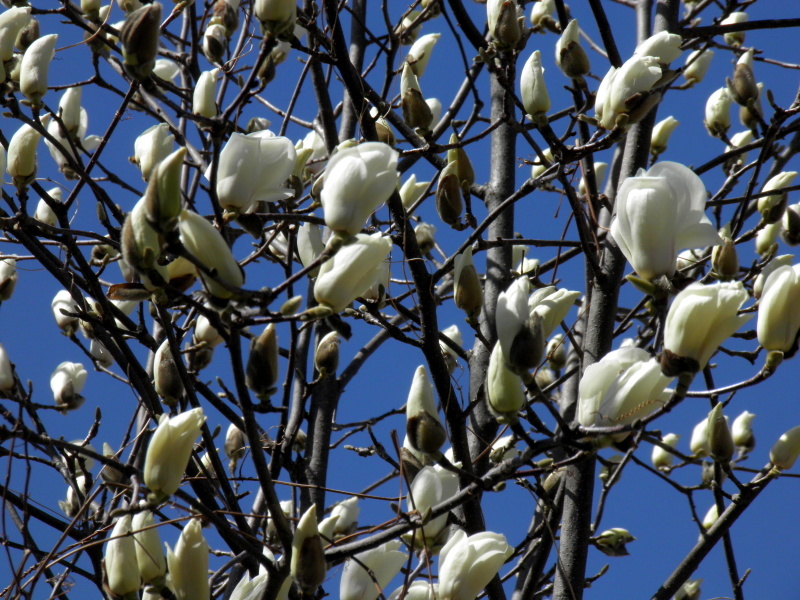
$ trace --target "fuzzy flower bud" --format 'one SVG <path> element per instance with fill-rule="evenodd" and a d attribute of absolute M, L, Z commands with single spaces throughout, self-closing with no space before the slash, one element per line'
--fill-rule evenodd
<path fill-rule="evenodd" d="M 475 318 L 483 305 L 483 292 L 480 280 L 474 265 L 472 247 L 468 246 L 464 252 L 456 256 L 454 262 L 454 300 L 457 307 L 467 313 L 468 318 Z"/>
<path fill-rule="evenodd" d="M 316 513 L 316 505 L 312 504 L 299 521 L 292 543 L 291 573 L 296 583 L 303 594 L 313 595 L 317 588 L 323 583 L 327 571 L 327 567 L 321 539 L 318 529 Z"/>
<path fill-rule="evenodd" d="M 261 399 L 270 397 L 275 391 L 274 387 L 278 377 L 278 346 L 277 335 L 274 324 L 270 323 L 259 336 L 252 341 L 245 374 L 247 387 Z"/>
<path fill-rule="evenodd" d="M 780 221 L 786 209 L 788 201 L 788 192 L 779 192 L 777 193 L 759 197 L 758 202 L 758 210 L 761 215 L 765 223 L 776 223 Z M 784 171 L 776 175 L 766 182 L 761 193 L 772 192 L 791 185 L 798 173 L 797 171 L 792 171 L 788 172 Z"/>
<path fill-rule="evenodd" d="M 131 12 L 127 15 L 120 31 L 120 39 L 122 46 L 123 62 L 126 72 L 134 79 L 142 81 L 148 78 L 152 72 L 154 67 L 159 45 L 162 5 L 155 1 Z"/>
<path fill-rule="evenodd" d="M 175 406 L 184 393 L 184 388 L 175 359 L 169 345 L 169 340 L 165 339 L 156 352 L 154 362 L 154 384 L 156 391 L 167 406 Z"/>
<path fill-rule="evenodd" d="M 487 406 L 499 423 L 511 423 L 516 422 L 518 413 L 523 407 L 526 401 L 520 376 L 506 366 L 507 359 L 504 355 L 501 345 L 497 342 L 492 351 L 487 372 L 486 391 Z"/>
<path fill-rule="evenodd" d="M 745 454 L 753 450 L 755 446 L 755 438 L 752 427 L 752 423 L 756 415 L 745 410 L 734 420 L 731 429 L 733 443 L 741 454 Z"/>
<path fill-rule="evenodd" d="M 711 457 L 719 462 L 726 463 L 733 457 L 734 445 L 730 429 L 728 425 L 727 418 L 722 411 L 722 403 L 718 403 L 708 414 L 708 442 Z"/>

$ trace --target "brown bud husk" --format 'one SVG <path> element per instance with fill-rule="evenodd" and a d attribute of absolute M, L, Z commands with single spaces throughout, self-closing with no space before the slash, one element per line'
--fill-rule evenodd
<path fill-rule="evenodd" d="M 668 377 L 676 377 L 684 373 L 697 373 L 700 369 L 699 362 L 695 359 L 687 357 L 681 357 L 664 348 L 660 358 L 661 369 L 663 374 Z"/>
<path fill-rule="evenodd" d="M 317 347 L 314 360 L 315 366 L 321 377 L 329 375 L 335 375 L 339 364 L 339 348 L 340 338 L 336 332 L 330 332 L 322 339 Z"/>
<path fill-rule="evenodd" d="M 156 353 L 156 363 L 154 366 L 154 386 L 158 394 L 166 405 L 171 406 L 176 405 L 184 393 L 184 386 L 180 376 L 180 373 L 170 348 L 168 340 L 165 340 Z"/>
<path fill-rule="evenodd" d="M 466 312 L 469 317 L 475 316 L 480 310 L 483 304 L 483 292 L 480 280 L 474 265 L 468 265 L 462 270 L 460 278 L 459 284 L 455 291 L 454 298 L 455 303 L 458 308 Z"/>
<path fill-rule="evenodd" d="M 446 433 L 441 423 L 425 411 L 423 411 L 408 419 L 406 425 L 406 431 L 409 443 L 417 451 L 432 455 L 438 452 L 446 440 Z"/>
<path fill-rule="evenodd" d="M 582 77 L 588 73 L 590 69 L 590 63 L 587 54 L 580 44 L 576 42 L 571 42 L 561 49 L 560 63 L 560 67 L 563 73 L 568 77 L 572 79 L 577 79 Z"/>
<path fill-rule="evenodd" d="M 295 574 L 295 581 L 300 590 L 305 594 L 313 594 L 324 581 L 327 573 L 327 566 L 321 536 L 318 535 L 305 538 L 299 550 L 298 568 Z"/>
<path fill-rule="evenodd" d="M 147 79 L 152 72 L 158 52 L 162 9 L 161 4 L 154 2 L 128 14 L 120 32 L 120 40 L 122 45 L 123 61 L 126 72 L 133 78 L 140 81 Z"/>
<path fill-rule="evenodd" d="M 711 456 L 716 460 L 723 463 L 729 462 L 733 456 L 734 450 L 734 445 L 731 432 L 722 411 L 722 404 L 718 403 L 708 415 L 708 440 Z"/>
<path fill-rule="evenodd" d="M 546 344 L 542 319 L 538 313 L 534 313 L 525 322 L 515 337 L 511 346 L 510 355 L 507 360 L 512 371 L 521 376 L 540 364 L 543 358 Z"/>
<path fill-rule="evenodd" d="M 430 108 L 423 97 L 420 91 L 412 88 L 405 91 L 402 96 L 401 103 L 402 112 L 405 123 L 410 127 L 424 131 L 428 131 L 433 119 L 433 116 Z"/>
<path fill-rule="evenodd" d="M 515 3 L 507 1 L 502 4 L 494 30 L 492 33 L 494 40 L 495 46 L 501 49 L 510 49 L 516 47 L 523 35 L 521 20 Z"/>
<path fill-rule="evenodd" d="M 268 398 L 275 391 L 274 387 L 278 376 L 278 343 L 274 324 L 268 324 L 259 337 L 253 340 L 246 368 L 246 386 L 260 398 Z"/>
<path fill-rule="evenodd" d="M 747 107 L 749 103 L 757 101 L 759 97 L 759 91 L 752 68 L 747 64 L 738 63 L 735 67 L 733 79 L 728 81 L 728 86 L 735 101 L 743 107 Z"/>
<path fill-rule="evenodd" d="M 436 205 L 437 211 L 442 221 L 451 226 L 458 226 L 463 210 L 463 201 L 459 179 L 457 174 L 458 168 L 457 163 L 450 162 L 442 171 L 440 176 L 436 194 Z"/>
<path fill-rule="evenodd" d="M 712 252 L 712 265 L 715 273 L 720 280 L 727 281 L 735 279 L 739 271 L 739 263 L 737 251 L 733 240 L 725 237 L 721 246 L 715 246 Z"/>
<path fill-rule="evenodd" d="M 448 163 L 455 163 L 457 167 L 458 180 L 463 190 L 468 191 L 470 187 L 475 181 L 475 175 L 474 170 L 468 155 L 462 146 L 448 150 Z M 450 144 L 457 144 L 460 140 L 456 134 L 452 134 L 449 141 Z"/>

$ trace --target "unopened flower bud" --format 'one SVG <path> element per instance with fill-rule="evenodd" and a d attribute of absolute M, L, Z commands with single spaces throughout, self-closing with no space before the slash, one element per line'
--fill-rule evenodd
<path fill-rule="evenodd" d="M 35 108 L 39 106 L 43 97 L 47 91 L 48 73 L 50 64 L 54 56 L 58 35 L 51 34 L 37 39 L 26 49 L 22 59 L 20 82 L 20 90 Z"/>
<path fill-rule="evenodd" d="M 321 377 L 329 375 L 335 376 L 339 362 L 339 349 L 340 339 L 339 335 L 336 331 L 332 331 L 323 337 L 316 349 L 314 360 L 315 366 Z"/>
<path fill-rule="evenodd" d="M 779 192 L 777 193 L 759 197 L 758 202 L 758 210 L 762 217 L 762 220 L 766 223 L 776 223 L 780 221 L 786 209 L 788 198 L 788 192 Z M 795 171 L 788 172 L 784 171 L 768 180 L 762 189 L 762 193 L 771 192 L 791 185 L 798 173 Z"/>
<path fill-rule="evenodd" d="M 483 292 L 480 280 L 474 265 L 472 248 L 470 245 L 463 253 L 456 256 L 454 263 L 454 300 L 457 307 L 467 313 L 468 318 L 475 318 L 483 305 Z"/>
<path fill-rule="evenodd" d="M 429 62 L 434 47 L 442 35 L 439 33 L 431 33 L 418 38 L 412 45 L 406 58 L 406 62 L 411 68 L 417 77 L 422 77 Z"/>
<path fill-rule="evenodd" d="M 708 419 L 706 418 L 699 422 L 693 429 L 690 441 L 690 450 L 695 457 L 700 458 L 709 456 L 710 452 L 708 437 Z"/>
<path fill-rule="evenodd" d="M 184 393 L 184 386 L 180 376 L 180 372 L 176 363 L 169 345 L 169 340 L 165 339 L 156 352 L 154 362 L 154 384 L 156 391 L 167 406 L 175 406 Z"/>
<path fill-rule="evenodd" d="M 327 571 L 327 567 L 321 539 L 318 529 L 316 511 L 316 505 L 312 504 L 300 520 L 297 526 L 292 545 L 291 568 L 291 573 L 298 587 L 304 595 L 312 596 L 318 587 L 323 583 Z"/>
<path fill-rule="evenodd" d="M 708 49 L 697 49 L 688 55 L 684 69 L 683 75 L 688 85 L 693 85 L 701 82 L 704 78 L 710 66 L 714 53 Z"/>
<path fill-rule="evenodd" d="M 732 435 L 733 443 L 742 455 L 748 453 L 755 447 L 755 438 L 752 427 L 752 422 L 756 415 L 745 410 L 735 419 L 732 425 Z"/>
<path fill-rule="evenodd" d="M 224 446 L 224 450 L 227 458 L 229 459 L 229 463 L 228 467 L 231 474 L 233 474 L 239 460 L 244 457 L 246 440 L 244 432 L 231 422 L 228 428 L 226 435 Z"/>
<path fill-rule="evenodd" d="M 145 195 L 145 215 L 148 222 L 156 231 L 166 234 L 175 230 L 182 209 L 181 200 L 181 175 L 186 149 L 182 147 L 166 157 L 153 168 Z"/>
<path fill-rule="evenodd" d="M 428 223 L 422 223 L 414 229 L 417 242 L 422 256 L 427 256 L 435 247 L 435 239 L 436 227 Z"/>
<path fill-rule="evenodd" d="M 544 70 L 541 63 L 541 54 L 537 49 L 531 55 L 526 62 L 520 75 L 520 86 L 522 102 L 526 112 L 535 119 L 537 115 L 542 115 L 550 110 L 551 104 L 544 77 Z"/>
<path fill-rule="evenodd" d="M 742 106 L 748 106 L 749 103 L 757 100 L 759 93 L 753 70 L 753 58 L 754 50 L 750 49 L 739 58 L 735 67 L 733 79 L 728 81 L 728 86 L 735 101 Z"/>
<path fill-rule="evenodd" d="M 763 121 L 763 110 L 761 102 L 761 95 L 764 86 L 763 82 L 758 82 L 757 87 L 758 93 L 755 100 L 751 101 L 745 106 L 740 106 L 739 111 L 739 119 L 742 124 L 749 129 L 757 132 L 759 124 Z"/>
<path fill-rule="evenodd" d="M 253 13 L 260 22 L 263 32 L 272 37 L 291 40 L 293 35 L 297 11 L 296 0 L 256 0 L 253 4 Z"/>
<path fill-rule="evenodd" d="M 730 108 L 732 100 L 731 96 L 727 88 L 720 88 L 711 94 L 706 104 L 705 111 L 705 119 L 704 123 L 710 135 L 714 137 L 720 137 L 728 131 L 731 123 L 730 118 Z"/>
<path fill-rule="evenodd" d="M 507 360 L 504 356 L 500 344 L 496 343 L 492 351 L 487 372 L 486 390 L 487 406 L 500 424 L 517 422 L 517 414 L 525 404 L 525 395 L 520 376 L 506 366 Z"/>
<path fill-rule="evenodd" d="M 274 386 L 277 381 L 278 373 L 278 343 L 274 324 L 270 323 L 259 336 L 252 341 L 246 369 L 246 386 L 260 398 L 267 398 L 275 392 Z"/>
<path fill-rule="evenodd" d="M 463 147 L 459 146 L 460 141 L 456 133 L 452 133 L 448 143 L 457 146 L 448 150 L 447 158 L 449 163 L 456 163 L 458 170 L 458 176 L 459 182 L 463 190 L 468 191 L 470 187 L 475 181 L 475 175 L 473 167 L 468 155 Z"/>
<path fill-rule="evenodd" d="M 576 79 L 582 77 L 588 73 L 590 69 L 590 65 L 588 57 L 580 44 L 579 37 L 579 28 L 577 20 L 573 19 L 564 30 L 556 45 L 556 62 L 558 66 L 566 76 L 572 79 Z"/>
<path fill-rule="evenodd" d="M 446 434 L 439 417 L 435 402 L 433 387 L 428 377 L 425 367 L 420 366 L 416 369 L 406 404 L 406 435 L 412 449 L 430 455 L 438 453 L 441 447 L 446 440 Z"/>
<path fill-rule="evenodd" d="M 782 217 L 782 229 L 777 226 L 777 231 L 771 230 L 775 233 L 780 232 L 781 237 L 788 245 L 793 246 L 800 244 L 800 204 L 796 204 L 788 206 Z M 762 232 L 768 228 L 765 227 Z M 757 236 L 757 244 L 759 240 Z M 773 243 L 775 238 L 772 238 Z"/>
<path fill-rule="evenodd" d="M 626 544 L 637 539 L 627 530 L 622 528 L 613 528 L 603 532 L 598 536 L 592 539 L 596 547 L 602 552 L 608 556 L 625 556 L 629 554 L 626 547 Z"/>
<path fill-rule="evenodd" d="M 118 596 L 125 596 L 137 592 L 141 585 L 138 569 L 130 567 L 136 564 L 136 543 L 131 533 L 131 514 L 125 514 L 118 519 L 106 544 L 103 564 L 110 592 Z"/>
<path fill-rule="evenodd" d="M 710 529 L 719 518 L 719 511 L 717 505 L 713 504 L 708 510 L 703 519 L 700 525 L 706 530 Z"/>
<path fill-rule="evenodd" d="M 7 392 L 11 390 L 15 387 L 16 383 L 13 366 L 4 347 L 0 344 L 0 392 Z"/>
<path fill-rule="evenodd" d="M 512 371 L 521 376 L 537 366 L 543 358 L 545 349 L 545 340 L 543 320 L 539 313 L 533 313 L 523 323 L 519 331 L 514 337 L 506 360 Z"/>
<path fill-rule="evenodd" d="M 520 8 L 517 4 L 516 0 L 504 0 L 493 4 L 495 8 L 494 12 L 491 7 L 487 5 L 489 11 L 489 27 L 495 46 L 500 49 L 513 49 L 519 42 L 523 34 L 522 25 L 523 19 Z M 496 15 L 492 15 L 493 11 Z"/>
<path fill-rule="evenodd" d="M 37 169 L 37 149 L 41 134 L 28 124 L 23 124 L 14 134 L 9 142 L 8 148 L 6 169 L 16 187 L 20 188 L 28 185 L 34 180 Z"/>
<path fill-rule="evenodd" d="M 154 68 L 159 46 L 162 7 L 159 2 L 146 5 L 128 14 L 120 32 L 120 40 L 122 44 L 123 62 L 126 72 L 134 79 L 141 81 L 149 77 Z"/>
<path fill-rule="evenodd" d="M 423 132 L 427 131 L 431 124 L 433 117 L 430 108 L 425 101 L 421 91 L 417 77 L 408 63 L 405 62 L 401 78 L 401 106 L 404 120 L 409 127 L 422 130 Z"/>
<path fill-rule="evenodd" d="M 461 189 L 458 176 L 458 162 L 449 162 L 442 170 L 440 174 L 436 195 L 436 205 L 437 211 L 442 221 L 454 228 L 458 229 L 460 225 L 463 208 L 463 201 Z"/>
<path fill-rule="evenodd" d="M 714 272 L 720 280 L 727 281 L 735 279 L 739 272 L 739 265 L 738 256 L 734 242 L 731 238 L 726 235 L 727 231 L 721 231 L 721 236 L 724 244 L 712 247 L 712 264 Z"/>
<path fill-rule="evenodd" d="M 567 344 L 565 341 L 563 334 L 556 334 L 548 343 L 546 349 L 546 354 L 548 362 L 548 366 L 555 371 L 562 369 L 565 367 L 567 359 Z"/>
<path fill-rule="evenodd" d="M 655 125 L 652 132 L 651 139 L 650 153 L 657 156 L 666 151 L 669 139 L 675 129 L 680 124 L 674 117 L 670 116 Z"/>
<path fill-rule="evenodd" d="M 207 118 L 214 118 L 218 113 L 215 96 L 216 94 L 216 80 L 220 70 L 216 68 L 209 71 L 202 72 L 193 91 L 192 113 Z"/>
<path fill-rule="evenodd" d="M 735 47 L 740 47 L 745 41 L 745 31 L 737 31 L 735 32 L 725 33 L 723 36 L 726 44 Z M 733 12 L 720 22 L 720 25 L 734 25 L 748 21 L 748 16 L 746 12 Z"/>
<path fill-rule="evenodd" d="M 718 403 L 709 413 L 708 418 L 708 442 L 711 456 L 719 462 L 725 463 L 729 462 L 733 455 L 734 449 L 734 444 L 727 420 L 722 411 L 722 403 Z"/>
<path fill-rule="evenodd" d="M 203 53 L 210 62 L 217 64 L 222 62 L 227 46 L 227 32 L 225 26 L 221 24 L 209 24 L 203 35 L 202 45 Z"/>
<path fill-rule="evenodd" d="M 674 459 L 674 455 L 660 446 L 654 445 L 651 457 L 652 463 L 655 468 L 661 471 L 669 471 Z M 666 445 L 675 448 L 679 440 L 680 436 L 670 432 L 662 437 L 662 442 Z"/>
<path fill-rule="evenodd" d="M 16 259 L 12 258 L 0 258 L 0 302 L 9 300 L 12 296 L 16 286 L 18 277 L 16 267 Z"/>

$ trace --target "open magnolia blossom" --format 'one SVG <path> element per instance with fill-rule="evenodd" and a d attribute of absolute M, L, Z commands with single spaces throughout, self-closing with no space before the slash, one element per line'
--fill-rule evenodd
<path fill-rule="evenodd" d="M 586 368 L 579 385 L 578 422 L 585 427 L 630 424 L 660 408 L 671 395 L 671 390 L 665 390 L 671 379 L 663 375 L 658 361 L 641 348 L 628 347 L 610 352 L 599 361 Z"/>
<path fill-rule="evenodd" d="M 77 409 L 83 404 L 84 399 L 80 394 L 86 381 L 88 375 L 82 364 L 66 361 L 59 364 L 52 374 L 50 380 L 50 386 L 53 393 L 56 406 L 64 412 Z"/>
<path fill-rule="evenodd" d="M 503 534 L 486 531 L 469 536 L 462 530 L 458 530 L 441 550 L 439 574 L 439 600 L 474 600 L 497 573 L 505 562 L 513 553 L 513 547 L 509 546 Z"/>
<path fill-rule="evenodd" d="M 722 240 L 705 214 L 706 190 L 702 181 L 690 169 L 678 163 L 666 161 L 657 163 L 646 172 L 641 168 L 636 176 L 625 179 L 620 186 L 616 200 L 616 214 L 609 231 L 622 252 L 639 276 L 649 280 L 665 275 L 670 278 L 675 272 L 677 257 L 680 250 L 721 244 Z"/>
<path fill-rule="evenodd" d="M 660 64 L 667 65 L 678 58 L 682 53 L 680 47 L 682 43 L 682 37 L 677 34 L 673 34 L 666 31 L 660 31 L 639 44 L 635 50 L 633 55 L 640 56 L 651 56 L 657 58 Z"/>
<path fill-rule="evenodd" d="M 663 373 L 668 376 L 675 376 L 685 372 L 696 372 L 704 368 L 719 346 L 745 323 L 752 318 L 752 314 L 739 315 L 738 311 L 748 298 L 748 294 L 740 281 L 705 285 L 698 283 L 692 283 L 678 294 L 673 301 L 666 318 L 664 333 L 664 350 L 661 361 Z"/>
<path fill-rule="evenodd" d="M 295 193 L 284 185 L 292 172 L 296 158 L 296 151 L 293 143 L 288 138 L 275 136 L 271 131 L 267 130 L 245 135 L 234 132 L 220 153 L 216 176 L 216 192 L 221 207 L 234 215 L 251 211 L 258 202 L 272 202 L 289 198 Z M 210 165 L 205 174 L 206 178 L 211 181 L 214 167 Z"/>
<path fill-rule="evenodd" d="M 347 236 L 355 236 L 362 228 L 366 220 L 397 188 L 399 177 L 397 170 L 398 153 L 386 144 L 378 142 L 368 142 L 338 150 L 329 161 L 323 176 L 323 186 L 320 198 L 324 212 L 325 222 L 333 231 L 342 233 Z"/>

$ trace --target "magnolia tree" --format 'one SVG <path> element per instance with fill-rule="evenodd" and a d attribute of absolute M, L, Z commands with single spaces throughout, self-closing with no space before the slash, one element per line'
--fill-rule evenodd
<path fill-rule="evenodd" d="M 800 447 L 800 416 L 779 415 L 774 438 L 756 449 L 751 408 L 767 415 L 776 410 L 762 392 L 771 376 L 789 383 L 800 326 L 800 267 L 780 247 L 800 243 L 800 206 L 788 203 L 800 146 L 800 103 L 783 81 L 799 67 L 768 52 L 799 20 L 759 19 L 757 3 L 661 0 L 602 2 L 418 0 L 414 2 L 227 0 L 170 3 L 3 0 L 0 29 L 2 207 L 0 217 L 2 528 L 4 598 L 293 598 L 491 600 L 548 597 L 577 600 L 597 589 L 626 598 L 645 564 L 652 599 L 701 597 L 700 577 L 712 578 L 715 595 L 742 599 L 748 593 L 750 564 L 779 543 L 735 544 L 736 525 L 756 511 L 765 487 L 785 489 Z"/>

